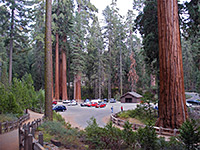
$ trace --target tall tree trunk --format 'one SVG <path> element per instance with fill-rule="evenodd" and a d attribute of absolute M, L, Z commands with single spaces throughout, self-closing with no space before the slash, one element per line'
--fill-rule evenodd
<path fill-rule="evenodd" d="M 62 50 L 62 100 L 67 100 L 68 99 L 67 92 L 67 81 L 66 66 L 66 52 L 65 54 L 64 50 Z"/>
<path fill-rule="evenodd" d="M 108 74 L 108 99 L 112 98 L 111 97 L 111 64 L 112 66 L 111 61 L 111 41 L 109 37 L 109 61 L 108 65 L 109 63 Z M 110 36 L 110 35 L 109 34 L 109 36 Z"/>
<path fill-rule="evenodd" d="M 98 98 L 101 99 L 101 81 L 102 83 L 101 75 L 101 71 L 102 73 L 101 68 L 101 61 L 100 57 L 101 59 L 100 55 L 101 55 L 99 48 L 98 50 L 99 59 L 98 66 L 98 85 L 99 89 L 98 94 Z"/>
<path fill-rule="evenodd" d="M 59 61 L 60 62 L 59 65 L 59 73 L 60 71 L 59 76 L 59 99 L 62 99 L 62 56 L 61 54 Z"/>
<path fill-rule="evenodd" d="M 56 56 L 55 60 L 56 58 L 55 69 L 55 99 L 58 100 L 60 99 L 59 94 L 59 36 L 57 32 L 56 35 L 56 49 L 55 56 L 56 54 L 55 58 Z"/>
<path fill-rule="evenodd" d="M 161 0 L 158 0 L 158 17 L 159 39 L 159 44 L 160 78 L 160 90 L 159 113 L 159 118 L 157 121 L 156 125 L 159 126 L 171 128 L 179 128 L 184 121 L 186 120 L 187 116 L 187 112 L 185 96 L 184 83 L 183 77 L 182 54 L 180 39 L 179 23 L 178 10 L 177 0 L 169 0 L 165 1 Z"/>
<path fill-rule="evenodd" d="M 98 97 L 98 81 L 99 80 L 95 79 L 95 99 L 99 98 Z"/>
<path fill-rule="evenodd" d="M 122 81 L 123 83 L 122 78 L 122 56 L 121 43 L 120 45 L 120 93 L 121 97 L 123 94 L 123 90 Z"/>
<path fill-rule="evenodd" d="M 74 99 L 77 100 L 77 94 L 76 96 L 77 92 L 77 84 L 76 86 L 77 82 L 77 76 L 75 74 L 74 79 Z"/>
<path fill-rule="evenodd" d="M 12 82 L 12 62 L 13 48 L 13 34 L 14 30 L 13 32 L 14 28 L 14 10 L 15 10 L 13 7 L 11 14 L 11 23 L 10 38 L 10 49 L 9 64 L 9 83 L 11 86 Z"/>
<path fill-rule="evenodd" d="M 50 0 L 46 0 L 46 11 L 45 34 L 45 117 L 50 120 L 53 120 L 52 105 L 52 43 L 51 34 L 51 30 L 52 6 L 52 1 Z"/>
<path fill-rule="evenodd" d="M 75 99 L 79 102 L 81 102 L 81 72 L 78 72 L 75 77 L 76 79 L 76 80 L 75 84 L 76 82 L 75 87 L 75 91 L 76 91 L 75 95 Z"/>

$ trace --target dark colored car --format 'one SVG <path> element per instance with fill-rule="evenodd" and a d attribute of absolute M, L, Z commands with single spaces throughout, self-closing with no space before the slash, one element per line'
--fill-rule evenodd
<path fill-rule="evenodd" d="M 200 105 L 200 101 L 196 100 L 194 100 L 190 99 L 192 100 L 187 100 L 186 102 L 193 105 Z"/>
<path fill-rule="evenodd" d="M 63 111 L 67 110 L 65 106 L 63 105 L 57 105 L 53 107 L 53 110 L 57 112 L 58 111 Z"/>
<path fill-rule="evenodd" d="M 108 102 L 108 99 L 106 98 L 104 98 L 104 102 Z"/>
<path fill-rule="evenodd" d="M 57 101 L 54 101 L 51 103 L 56 105 L 57 103 Z"/>
<path fill-rule="evenodd" d="M 106 106 L 106 104 L 104 103 L 100 103 L 94 107 L 98 108 L 102 108 Z"/>
<path fill-rule="evenodd" d="M 116 103 L 116 100 L 113 98 L 111 98 L 110 101 L 110 103 Z"/>

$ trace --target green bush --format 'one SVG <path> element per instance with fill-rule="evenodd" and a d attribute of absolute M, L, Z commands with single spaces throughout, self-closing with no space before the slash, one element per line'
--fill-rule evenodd
<path fill-rule="evenodd" d="M 188 120 L 182 124 L 182 125 L 180 129 L 180 134 L 179 138 L 181 142 L 182 141 L 184 145 L 187 150 L 194 150 L 200 148 L 200 126 L 196 121 L 192 119 L 193 120 Z"/>
<path fill-rule="evenodd" d="M 122 136 L 124 141 L 128 147 L 128 148 L 132 149 L 136 149 L 136 132 L 133 132 L 132 129 L 132 124 L 128 123 L 130 122 L 125 122 L 125 125 L 122 127 L 124 128 L 122 132 Z"/>
<path fill-rule="evenodd" d="M 12 114 L 0 114 L 0 122 L 12 121 L 17 120 L 17 119 L 16 115 Z"/>
<path fill-rule="evenodd" d="M 80 142 L 78 138 L 79 136 L 79 131 L 73 128 L 69 129 L 65 128 L 65 127 L 61 122 L 53 121 L 47 121 L 41 125 L 39 129 L 43 131 L 45 136 L 44 139 L 49 140 L 51 137 L 51 139 L 55 139 L 61 142 L 61 143 L 64 147 L 66 146 L 67 148 L 72 147 L 76 149 L 80 149 L 81 146 L 82 148 L 82 144 L 80 144 Z"/>
<path fill-rule="evenodd" d="M 144 128 L 139 128 L 137 132 L 137 140 L 141 147 L 141 149 L 146 150 L 155 150 L 157 147 L 157 139 L 158 141 L 157 135 L 154 128 L 151 126 L 147 126 Z"/>

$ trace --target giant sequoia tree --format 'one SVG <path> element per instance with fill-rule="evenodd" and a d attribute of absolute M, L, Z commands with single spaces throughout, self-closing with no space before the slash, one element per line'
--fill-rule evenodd
<path fill-rule="evenodd" d="M 159 52 L 160 74 L 160 90 L 159 113 L 159 118 L 157 121 L 157 126 L 167 127 L 172 128 L 179 128 L 181 124 L 185 121 L 187 117 L 187 113 L 185 95 L 183 75 L 182 57 L 182 53 L 180 39 L 179 23 L 178 10 L 177 0 L 170 0 L 166 1 L 158 0 L 158 18 L 159 40 Z"/>

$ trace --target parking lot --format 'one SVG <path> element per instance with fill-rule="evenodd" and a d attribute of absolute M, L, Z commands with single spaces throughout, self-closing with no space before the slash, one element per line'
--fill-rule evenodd
<path fill-rule="evenodd" d="M 92 117 L 96 118 L 97 122 L 101 127 L 105 126 L 108 121 L 111 114 L 111 108 L 113 105 L 113 113 L 115 113 L 121 111 L 121 106 L 122 106 L 124 110 L 133 109 L 135 109 L 137 104 L 138 103 L 122 103 L 118 102 L 116 103 L 107 103 L 106 107 L 102 108 L 88 107 L 81 107 L 80 104 L 79 104 L 75 106 L 68 106 L 65 104 L 64 104 L 67 108 L 68 109 L 64 112 L 59 112 L 65 119 L 65 120 L 71 124 L 75 127 L 79 127 L 80 129 L 84 129 L 88 124 L 87 122 L 89 121 L 91 117 Z M 59 103 L 61 104 L 60 101 Z"/>

